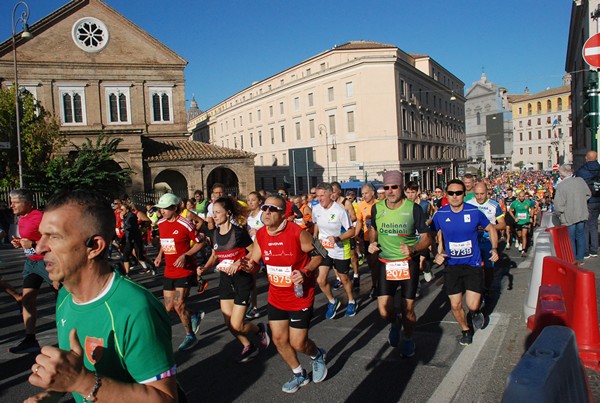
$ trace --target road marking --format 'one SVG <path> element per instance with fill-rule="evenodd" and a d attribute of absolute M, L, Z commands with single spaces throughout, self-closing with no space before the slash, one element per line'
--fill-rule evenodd
<path fill-rule="evenodd" d="M 476 360 L 485 345 L 487 340 L 499 323 L 508 324 L 508 315 L 501 313 L 493 313 L 490 317 L 490 321 L 487 327 L 483 330 L 476 332 L 473 339 L 473 343 L 469 346 L 465 347 L 447 373 L 444 379 L 437 388 L 427 402 L 433 403 L 452 402 Z"/>

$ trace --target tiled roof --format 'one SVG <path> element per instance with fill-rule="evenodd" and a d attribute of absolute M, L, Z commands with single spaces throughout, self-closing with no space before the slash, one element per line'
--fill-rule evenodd
<path fill-rule="evenodd" d="M 528 100 L 532 100 L 549 97 L 571 92 L 571 86 L 563 86 L 561 87 L 553 88 L 542 91 L 537 93 L 531 94 L 512 94 L 508 95 L 508 100 L 513 103 L 518 102 L 523 102 Z"/>
<path fill-rule="evenodd" d="M 369 49 L 390 48 L 396 48 L 396 46 L 394 45 L 378 43 L 379 42 L 361 40 L 359 41 L 351 41 L 341 45 L 335 47 L 334 49 L 348 50 L 363 49 Z"/>
<path fill-rule="evenodd" d="M 160 141 L 145 139 L 143 141 L 143 149 L 144 159 L 149 162 L 160 161 L 176 161 L 199 160 L 225 159 L 254 158 L 255 154 L 240 150 L 227 148 L 196 141 L 184 140 L 170 140 Z"/>

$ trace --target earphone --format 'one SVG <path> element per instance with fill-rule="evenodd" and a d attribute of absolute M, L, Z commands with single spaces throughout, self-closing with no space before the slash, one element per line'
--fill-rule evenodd
<path fill-rule="evenodd" d="M 93 248 L 95 245 L 94 237 L 97 235 L 93 235 L 89 237 L 88 237 L 85 242 L 85 246 L 91 248 Z"/>

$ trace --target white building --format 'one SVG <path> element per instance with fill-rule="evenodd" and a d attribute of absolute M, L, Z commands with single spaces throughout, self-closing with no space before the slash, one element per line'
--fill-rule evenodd
<path fill-rule="evenodd" d="M 273 191 L 287 182 L 292 186 L 291 193 L 302 193 L 321 180 L 380 180 L 385 170 L 400 169 L 407 179 L 417 176 L 426 188 L 431 188 L 438 182 L 456 175 L 458 164 L 465 162 L 464 83 L 429 56 L 405 53 L 395 46 L 363 41 L 353 41 L 324 52 L 252 85 L 190 120 L 188 128 L 195 140 L 209 139 L 210 143 L 225 147 L 232 147 L 255 153 L 256 187 Z M 442 175 L 435 174 L 438 167 L 442 169 Z"/>

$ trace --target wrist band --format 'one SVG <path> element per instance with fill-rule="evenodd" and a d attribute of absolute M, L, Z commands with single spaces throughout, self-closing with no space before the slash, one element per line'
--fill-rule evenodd
<path fill-rule="evenodd" d="M 95 402 L 98 400 L 97 399 L 96 395 L 102 383 L 101 381 L 101 377 L 99 376 L 97 372 L 94 372 L 95 378 L 95 383 L 92 390 L 87 396 L 83 398 L 83 402 L 85 403 L 90 402 Z"/>

